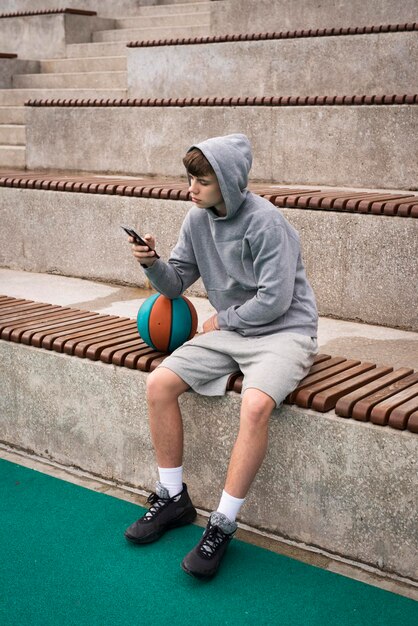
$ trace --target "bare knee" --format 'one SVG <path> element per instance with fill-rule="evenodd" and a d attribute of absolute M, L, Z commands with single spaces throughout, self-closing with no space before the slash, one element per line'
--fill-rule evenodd
<path fill-rule="evenodd" d="M 275 401 L 269 396 L 260 390 L 253 388 L 249 388 L 244 392 L 241 411 L 241 422 L 251 429 L 259 429 L 262 427 L 267 427 L 272 410 L 275 408 Z"/>
<path fill-rule="evenodd" d="M 179 377 L 179 376 L 167 368 L 161 368 L 158 368 L 148 375 L 147 380 L 147 400 L 152 403 L 164 401 L 175 400 L 185 391 L 190 387 Z"/>

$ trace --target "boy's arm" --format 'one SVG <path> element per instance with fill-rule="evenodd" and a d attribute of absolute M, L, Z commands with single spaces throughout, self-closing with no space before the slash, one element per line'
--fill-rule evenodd
<path fill-rule="evenodd" d="M 282 226 L 275 226 L 258 234 L 250 243 L 257 289 L 256 295 L 242 305 L 234 305 L 223 311 L 218 312 L 218 322 L 220 328 L 229 330 L 253 328 L 267 324 L 285 314 L 291 304 L 293 296 L 296 272 L 300 249 L 298 240 L 289 235 Z"/>
<path fill-rule="evenodd" d="M 168 263 L 158 259 L 149 267 L 143 270 L 147 276 L 155 289 L 167 297 L 172 299 L 178 297 L 192 284 L 199 278 L 200 274 L 197 266 L 189 231 L 189 221 L 187 215 L 181 229 L 178 241 L 170 256 Z"/>

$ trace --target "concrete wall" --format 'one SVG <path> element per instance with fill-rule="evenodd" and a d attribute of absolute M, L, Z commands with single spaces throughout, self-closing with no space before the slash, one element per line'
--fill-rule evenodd
<path fill-rule="evenodd" d="M 319 2 L 311 0 L 300 0 L 296 2 L 292 0 L 226 0 L 220 4 L 213 20 L 213 34 L 285 31 L 300 29 L 341 27 L 403 23 L 417 21 L 418 15 L 418 9 L 416 0 L 404 0 L 398 3 L 391 0 L 349 0 L 323 0 Z"/>
<path fill-rule="evenodd" d="M 0 61 L 0 89 L 8 89 L 12 88 L 12 78 L 14 74 L 34 73 L 39 72 L 40 66 L 39 61 L 27 61 L 19 59 L 12 59 L 2 58 Z"/>
<path fill-rule="evenodd" d="M 283 537 L 317 547 L 390 573 L 417 580 L 417 557 L 416 530 L 418 482 L 417 478 L 418 436 L 414 434 L 336 417 L 333 413 L 322 414 L 287 406 L 273 414 L 268 455 L 253 485 L 239 518 L 247 524 L 267 530 Z M 6 342 L 0 340 L 0 375 L 2 380 L 0 441 L 32 451 L 42 457 L 126 484 L 149 490 L 154 490 L 156 475 L 155 461 L 149 435 L 144 397 L 146 375 L 139 372 Z M 203 398 L 190 391 L 180 398 L 185 426 L 185 475 L 194 504 L 209 511 L 216 507 L 223 484 L 229 455 L 238 428 L 240 397 L 232 392 L 221 398 Z"/>
<path fill-rule="evenodd" d="M 7 18 L 0 19 L 0 47 L 2 52 L 8 52 L 17 53 L 22 59 L 34 59 L 66 57 L 66 44 L 73 43 L 87 42 L 91 41 L 91 34 L 93 30 L 104 28 L 112 28 L 113 21 L 91 16 L 64 14 L 53 14 L 36 16 Z"/>
<path fill-rule="evenodd" d="M 135 15 L 139 14 L 141 7 L 146 6 L 178 3 L 199 2 L 203 0 L 117 0 L 85 0 L 63 0 L 2 0 L 1 7 L 1 13 L 29 11 L 63 8 L 72 8 L 97 11 L 99 16 L 108 17 L 106 16 L 117 17 L 125 15 Z"/>
<path fill-rule="evenodd" d="M 287 95 L 303 96 L 320 95 L 389 94 L 418 93 L 418 38 L 416 32 L 368 35 L 277 40 L 143 48 L 128 48 L 128 84 L 130 97 L 153 98 L 274 96 Z"/>
<path fill-rule="evenodd" d="M 136 226 L 140 232 L 156 233 L 158 250 L 164 260 L 168 258 L 190 203 L 112 196 L 2 188 L 0 192 L 0 267 L 37 272 L 44 272 L 148 287 L 143 273 L 131 256 L 121 224 Z M 416 219 L 294 209 L 281 209 L 284 215 L 300 233 L 304 262 L 316 296 L 321 315 L 349 319 L 418 331 L 418 293 L 416 287 L 418 248 L 418 223 Z M 193 295 L 206 295 L 200 280 L 188 292 Z"/>
<path fill-rule="evenodd" d="M 252 142 L 254 157 L 252 177 L 282 183 L 411 189 L 418 188 L 418 106 L 388 106 L 244 107 L 104 107 L 100 108 L 28 107 L 26 161 L 28 169 L 51 168 L 133 174 L 184 175 L 181 157 L 190 145 L 206 138 L 236 132 L 245 132 Z"/>

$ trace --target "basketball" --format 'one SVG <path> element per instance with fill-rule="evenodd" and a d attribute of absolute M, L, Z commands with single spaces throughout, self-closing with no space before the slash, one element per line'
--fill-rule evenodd
<path fill-rule="evenodd" d="M 197 328 L 197 313 L 192 303 L 184 296 L 174 299 L 170 299 L 158 293 L 146 299 L 139 309 L 137 317 L 137 325 L 140 336 L 149 346 L 161 352 L 172 352 L 195 335 Z"/>

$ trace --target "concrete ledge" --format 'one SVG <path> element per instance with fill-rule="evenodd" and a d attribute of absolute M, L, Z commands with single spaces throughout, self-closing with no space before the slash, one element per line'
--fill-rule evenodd
<path fill-rule="evenodd" d="M 52 57 L 66 57 L 66 43 L 91 42 L 92 31 L 101 28 L 112 27 L 114 21 L 91 16 L 60 13 L 62 14 L 52 14 L 12 17 L 0 20 L 0 32 L 2 52 L 16 52 L 24 59 L 36 59 Z"/>
<path fill-rule="evenodd" d="M 28 107 L 27 124 L 27 168 L 52 168 L 132 174 L 184 175 L 180 156 L 190 145 L 208 137 L 237 132 L 245 132 L 252 142 L 255 158 L 252 173 L 254 178 L 292 184 L 317 184 L 406 189 L 418 187 L 418 107 L 397 105 L 369 106 L 279 106 L 205 107 L 201 106 L 179 107 Z"/>
<path fill-rule="evenodd" d="M 12 83 L 13 75 L 18 74 L 39 72 L 40 66 L 39 61 L 28 61 L 21 59 L 10 59 L 2 58 L 0 61 L 0 89 L 8 89 L 12 87 Z"/>
<path fill-rule="evenodd" d="M 201 44 L 190 46 L 163 46 L 148 48 L 128 48 L 128 79 L 129 97 L 154 98 L 212 97 L 216 95 L 227 97 L 263 96 L 280 94 L 313 96 L 334 93 L 342 94 L 355 93 L 416 93 L 418 86 L 418 69 L 417 64 L 418 42 L 416 32 L 370 35 L 309 38 L 286 40 Z"/>
<path fill-rule="evenodd" d="M 135 225 L 142 232 L 156 233 L 159 253 L 166 259 L 176 242 L 180 226 L 191 204 L 187 202 L 23 189 L 1 188 L 0 193 L 0 266 L 33 272 L 46 272 L 147 287 L 145 276 L 132 258 L 120 225 L 125 223 Z M 413 330 L 418 330 L 418 298 L 415 282 L 410 278 L 415 275 L 418 255 L 418 223 L 417 219 L 294 209 L 279 209 L 300 233 L 304 262 L 322 315 Z M 188 291 L 192 295 L 206 295 L 202 284 L 200 280 Z"/>
<path fill-rule="evenodd" d="M 388 23 L 396 23 L 413 21 L 417 20 L 417 9 L 416 0 L 404 0 L 396 3 L 391 0 L 353 0 L 349 2 L 335 2 L 335 0 L 323 0 L 320 4 L 307 0 L 296 2 L 292 0 L 256 0 L 224 0 L 213 14 L 212 23 L 212 33 L 221 35 L 227 32 L 256 32 L 301 29 L 358 26 Z"/>
<path fill-rule="evenodd" d="M 333 413 L 321 414 L 285 406 L 273 414 L 269 452 L 242 511 L 241 520 L 245 523 L 295 541 L 318 547 L 361 563 L 416 581 L 417 546 L 415 540 L 417 508 L 417 478 L 418 438 L 413 434 L 337 418 Z M 0 341 L 0 373 L 5 386 L 0 398 L 2 420 L 0 438 L 6 444 L 35 452 L 40 456 L 68 466 L 76 466 L 90 473 L 148 490 L 153 490 L 156 476 L 154 457 L 150 440 L 144 398 L 146 375 L 139 372 Z M 221 398 L 203 398 L 189 391 L 180 399 L 185 421 L 185 470 L 192 497 L 198 507 L 209 510 L 215 507 L 222 487 L 228 458 L 238 427 L 240 397 L 232 392 Z"/>

